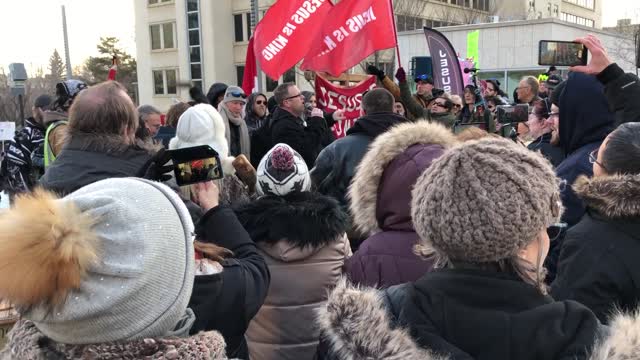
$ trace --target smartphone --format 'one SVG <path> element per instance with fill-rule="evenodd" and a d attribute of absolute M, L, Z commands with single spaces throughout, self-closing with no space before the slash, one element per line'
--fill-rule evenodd
<path fill-rule="evenodd" d="M 180 186 L 188 185 L 212 180 L 221 179 L 223 175 L 219 154 L 208 145 L 199 146 L 167 151 L 173 163 L 176 182 Z"/>
<path fill-rule="evenodd" d="M 588 50 L 584 45 L 576 42 L 562 41 L 540 40 L 539 45 L 539 59 L 538 64 L 541 65 L 570 66 L 587 65 Z"/>
<path fill-rule="evenodd" d="M 525 122 L 528 120 L 529 108 L 529 104 L 519 104 L 515 105 L 497 105 L 497 121 L 501 124 L 511 124 Z"/>

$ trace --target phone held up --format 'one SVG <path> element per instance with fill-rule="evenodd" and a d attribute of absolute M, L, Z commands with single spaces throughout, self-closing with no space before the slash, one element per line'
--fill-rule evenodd
<path fill-rule="evenodd" d="M 223 175 L 219 154 L 208 145 L 198 146 L 168 151 L 170 157 L 173 163 L 176 182 L 180 186 L 188 185 L 212 180 L 221 179 Z"/>
<path fill-rule="evenodd" d="M 528 121 L 529 108 L 529 104 L 519 104 L 515 105 L 501 105 L 497 106 L 497 122 L 501 124 L 512 124 L 524 122 Z"/>
<path fill-rule="evenodd" d="M 548 66 L 572 66 L 587 65 L 588 50 L 584 45 L 576 42 L 562 41 L 540 40 L 539 45 L 539 55 L 538 64 Z"/>

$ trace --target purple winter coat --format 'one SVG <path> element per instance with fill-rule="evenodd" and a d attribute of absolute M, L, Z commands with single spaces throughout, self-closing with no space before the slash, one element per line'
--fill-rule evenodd
<path fill-rule="evenodd" d="M 365 233 L 372 234 L 345 264 L 345 271 L 353 283 L 369 286 L 385 287 L 416 280 L 432 269 L 432 262 L 417 256 L 412 249 L 420 240 L 413 227 L 410 208 L 411 202 L 411 191 L 419 176 L 449 147 L 455 143 L 455 139 L 449 130 L 441 126 L 423 121 L 401 125 L 382 135 L 374 142 L 359 167 L 350 190 L 352 212 L 355 224 Z"/>

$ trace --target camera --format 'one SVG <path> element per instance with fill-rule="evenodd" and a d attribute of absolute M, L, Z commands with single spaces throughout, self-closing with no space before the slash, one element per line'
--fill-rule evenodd
<path fill-rule="evenodd" d="M 528 120 L 529 108 L 529 104 L 519 104 L 515 105 L 497 105 L 497 121 L 501 124 L 510 124 L 526 122 Z"/>

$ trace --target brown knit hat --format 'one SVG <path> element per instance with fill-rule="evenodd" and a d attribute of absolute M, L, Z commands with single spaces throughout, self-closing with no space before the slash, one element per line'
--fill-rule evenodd
<path fill-rule="evenodd" d="M 472 262 L 492 262 L 511 257 L 531 242 L 544 228 L 559 221 L 562 210 L 557 179 L 549 162 L 540 155 L 508 140 L 489 138 L 465 143 L 450 150 L 437 160 L 432 165 L 418 180 L 413 191 L 412 214 L 414 225 L 424 248 L 432 250 L 442 258 Z"/>

